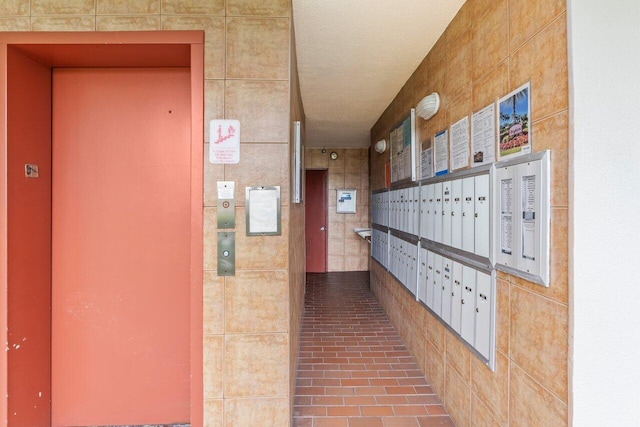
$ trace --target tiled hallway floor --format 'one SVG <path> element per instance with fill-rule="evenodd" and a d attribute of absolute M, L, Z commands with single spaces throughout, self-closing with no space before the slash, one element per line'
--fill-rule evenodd
<path fill-rule="evenodd" d="M 307 274 L 305 309 L 301 336 L 293 427 L 409 427 L 454 426 L 439 399 L 424 378 L 404 344 L 369 290 L 369 272 L 351 272 L 345 273 Z"/>

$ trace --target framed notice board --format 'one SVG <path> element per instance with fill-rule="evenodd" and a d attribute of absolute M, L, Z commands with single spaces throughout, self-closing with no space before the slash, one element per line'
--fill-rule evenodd
<path fill-rule="evenodd" d="M 403 181 L 414 181 L 417 179 L 416 168 L 417 163 L 416 158 L 416 154 L 415 109 L 411 109 L 410 113 L 394 127 L 391 129 L 389 138 L 390 142 L 391 170 L 391 183 Z"/>

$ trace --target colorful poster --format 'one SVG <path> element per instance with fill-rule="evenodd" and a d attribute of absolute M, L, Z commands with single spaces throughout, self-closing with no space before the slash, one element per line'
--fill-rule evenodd
<path fill-rule="evenodd" d="M 505 96 L 498 101 L 499 146 L 499 159 L 503 160 L 507 158 L 528 154 L 532 152 L 530 126 L 530 83 L 526 84 Z"/>

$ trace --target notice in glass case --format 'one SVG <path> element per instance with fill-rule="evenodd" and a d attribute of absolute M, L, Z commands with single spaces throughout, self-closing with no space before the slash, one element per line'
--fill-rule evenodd
<path fill-rule="evenodd" d="M 446 129 L 434 135 L 434 148 L 435 176 L 445 175 L 449 172 L 448 168 L 449 160 L 448 133 Z"/>
<path fill-rule="evenodd" d="M 391 181 L 394 182 L 406 180 L 416 180 L 417 159 L 417 155 L 415 147 L 415 111 L 412 109 L 409 115 L 407 116 L 391 130 L 389 136 L 391 152 Z"/>
<path fill-rule="evenodd" d="M 477 112 L 472 115 L 471 130 L 471 140 L 473 160 L 472 166 L 478 166 L 495 162 L 495 147 L 496 135 L 495 131 L 496 127 L 495 116 L 495 104 L 493 103 L 483 109 Z"/>
<path fill-rule="evenodd" d="M 251 236 L 258 235 L 262 236 L 269 235 L 281 235 L 280 186 L 270 186 L 268 187 L 246 187 L 246 216 L 247 236 Z"/>
<path fill-rule="evenodd" d="M 450 144 L 451 152 L 450 154 L 451 158 L 451 171 L 469 166 L 469 144 L 470 140 L 469 135 L 469 119 L 467 115 L 464 118 L 450 126 L 451 134 L 451 146 Z"/>

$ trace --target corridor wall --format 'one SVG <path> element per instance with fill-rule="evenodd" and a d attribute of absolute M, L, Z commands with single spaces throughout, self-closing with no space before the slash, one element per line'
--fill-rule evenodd
<path fill-rule="evenodd" d="M 544 0 L 525 2 L 513 0 L 484 1 L 468 0 L 371 130 L 371 188 L 374 193 L 385 188 L 385 164 L 389 159 L 374 152 L 372 144 L 388 136 L 389 131 L 426 95 L 437 91 L 441 98 L 440 111 L 428 121 L 418 119 L 416 125 L 417 143 L 429 145 L 433 135 L 486 106 L 528 81 L 531 85 L 531 118 L 532 148 L 534 153 L 551 149 L 549 288 L 504 272 L 496 273 L 496 304 L 495 371 L 489 370 L 481 360 L 411 294 L 377 260 L 371 262 L 371 288 L 458 426 L 485 425 L 567 425 L 569 417 L 569 373 L 568 214 L 568 87 L 566 6 L 564 1 Z"/>

